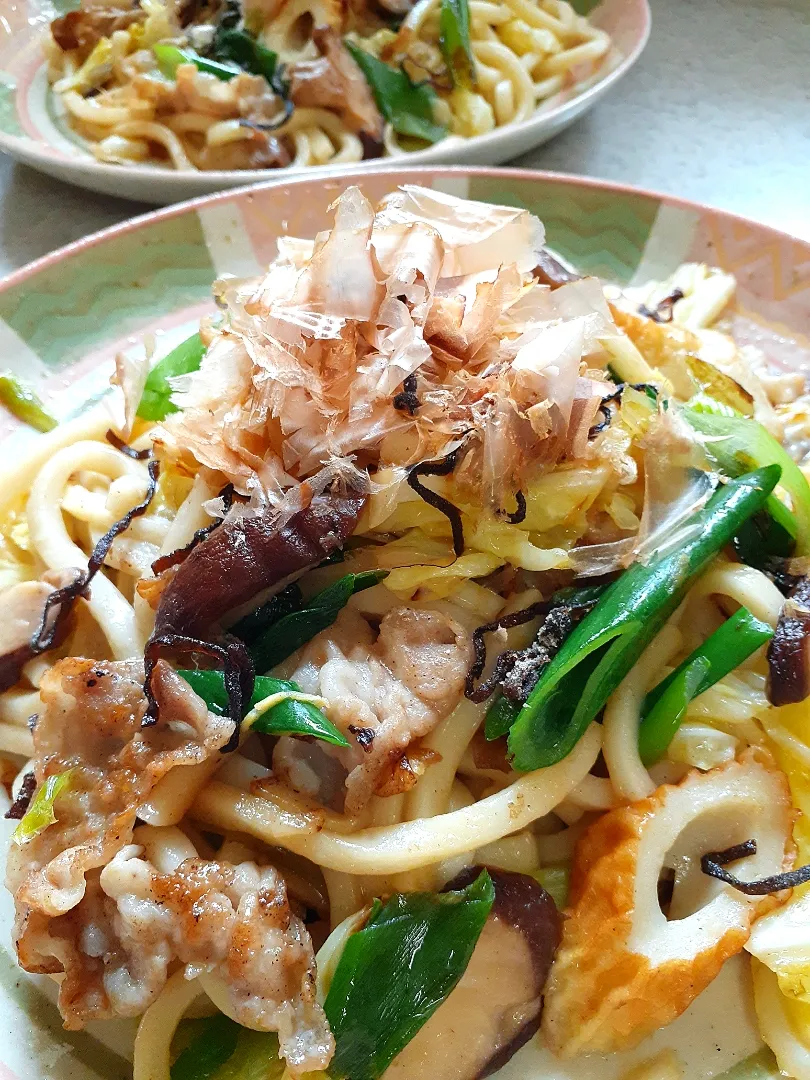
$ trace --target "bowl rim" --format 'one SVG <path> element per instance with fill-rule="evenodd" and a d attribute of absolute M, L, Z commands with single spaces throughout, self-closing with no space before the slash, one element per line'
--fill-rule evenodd
<path fill-rule="evenodd" d="M 242 178 L 247 170 L 180 171 L 160 166 L 118 165 L 97 161 L 89 154 L 78 154 L 74 157 L 59 152 L 48 142 L 26 133 L 21 136 L 0 131 L 0 148 L 15 156 L 24 153 L 26 162 L 35 167 L 34 162 L 52 169 L 58 164 L 65 180 L 79 182 L 79 177 L 108 176 L 111 170 L 124 181 L 160 184 L 169 189 L 182 187 L 198 179 L 212 187 L 220 185 L 238 189 L 245 185 L 233 183 Z M 604 94 L 635 65 L 649 41 L 652 23 L 652 15 L 649 0 L 626 0 L 628 6 L 633 5 L 638 23 L 636 44 L 605 76 L 584 90 L 546 112 L 536 111 L 525 120 L 500 127 L 462 141 L 463 148 L 472 147 L 477 154 L 497 145 L 516 133 L 544 127 L 549 123 L 565 122 L 571 113 L 576 117 Z M 291 180 L 297 176 L 329 177 L 355 171 L 364 172 L 374 170 L 377 159 L 347 165 L 326 165 L 301 167 L 292 172 L 285 170 L 256 170 L 246 183 L 251 185 L 280 179 L 279 173 Z M 403 156 L 419 165 L 441 164 L 442 142 Z M 606 0 L 601 0 L 592 10 L 596 11 Z M 385 158 L 386 165 L 399 159 Z"/>
<path fill-rule="evenodd" d="M 747 216 L 712 205 L 627 183 L 556 171 L 498 166 L 399 165 L 387 162 L 383 165 L 316 176 L 309 173 L 297 173 L 286 178 L 247 184 L 236 188 L 229 188 L 144 212 L 89 234 L 33 260 L 0 278 L 0 293 L 19 285 L 46 269 L 85 251 L 158 222 L 164 221 L 230 200 L 240 201 L 255 194 L 281 186 L 300 186 L 354 178 L 361 182 L 364 176 L 377 176 L 410 174 L 407 180 L 398 182 L 420 183 L 421 176 L 483 177 L 542 182 L 605 191 L 618 195 L 636 196 L 693 212 L 717 214 L 735 223 L 764 230 L 777 238 L 802 245 L 810 251 L 810 240 Z"/>

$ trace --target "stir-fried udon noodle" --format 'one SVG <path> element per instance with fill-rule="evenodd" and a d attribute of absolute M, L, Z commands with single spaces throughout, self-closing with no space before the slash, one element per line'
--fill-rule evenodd
<path fill-rule="evenodd" d="M 46 46 L 49 80 L 70 127 L 85 140 L 99 160 L 112 163 L 151 162 L 186 170 L 263 169 L 360 161 L 371 157 L 404 155 L 449 137 L 459 141 L 529 119 L 544 102 L 550 107 L 605 77 L 613 62 L 609 36 L 563 0 L 352 0 L 82 0 L 81 8 L 54 19 Z"/>
<path fill-rule="evenodd" d="M 671 280 L 628 291 L 575 275 L 544 249 L 543 225 L 526 211 L 467 202 L 413 186 L 393 193 L 375 210 L 355 187 L 336 201 L 333 228 L 312 240 L 284 237 L 264 278 L 216 282 L 217 316 L 155 366 L 121 355 L 116 374 L 122 416 L 99 409 L 43 435 L 28 459 L 8 468 L 2 506 L 3 633 L 0 741 L 13 800 L 7 883 L 17 904 L 14 937 L 21 966 L 59 980 L 59 1006 L 69 1029 L 106 1017 L 141 1017 L 135 1048 L 135 1080 L 202 1075 L 474 1078 L 502 1065 L 531 1038 L 563 1057 L 630 1048 L 683 1013 L 736 953 L 753 953 L 760 1031 L 789 1076 L 808 1077 L 806 912 L 808 760 L 810 491 L 802 469 L 809 408 L 801 375 L 771 369 L 761 350 L 736 344 L 723 327 L 734 279 L 702 265 L 684 265 Z"/>

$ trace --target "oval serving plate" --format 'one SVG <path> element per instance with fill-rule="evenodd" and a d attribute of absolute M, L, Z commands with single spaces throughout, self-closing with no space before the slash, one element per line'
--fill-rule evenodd
<path fill-rule="evenodd" d="M 91 190 L 155 204 L 171 203 L 225 189 L 303 172 L 314 176 L 367 170 L 373 163 L 362 163 L 349 168 L 329 165 L 282 170 L 186 172 L 151 165 L 115 165 L 99 162 L 58 115 L 48 84 L 40 47 L 52 19 L 79 5 L 77 0 L 21 0 L 5 5 L 0 20 L 0 150 L 43 172 Z M 641 54 L 650 33 L 649 0 L 601 0 L 589 12 L 589 18 L 612 37 L 613 45 L 592 85 L 578 92 L 566 90 L 545 102 L 531 118 L 467 140 L 449 139 L 407 156 L 408 164 L 449 164 L 496 165 L 514 158 L 552 138 L 595 104 L 628 71 Z"/>
<path fill-rule="evenodd" d="M 115 352 L 143 348 L 143 335 L 153 335 L 158 357 L 189 333 L 202 314 L 213 310 L 210 285 L 219 274 L 256 275 L 275 254 L 275 239 L 283 233 L 310 237 L 328 224 L 327 205 L 354 181 L 373 202 L 401 183 L 418 183 L 464 197 L 527 207 L 545 222 L 549 245 L 582 272 L 624 285 L 669 275 L 683 261 L 706 261 L 736 275 L 739 287 L 729 316 L 736 337 L 761 345 L 775 364 L 810 371 L 810 244 L 729 214 L 633 189 L 570 177 L 506 169 L 391 168 L 351 178 L 299 177 L 286 182 L 221 194 L 141 217 L 83 240 L 35 262 L 0 281 L 0 338 L 5 364 L 36 385 L 48 409 L 61 420 L 81 412 L 108 394 Z M 630 1052 L 606 1058 L 594 1055 L 562 1064 L 533 1040 L 498 1074 L 499 1080 L 621 1080 L 633 1066 L 675 1048 L 683 1066 L 683 1080 L 776 1080 L 779 1075 L 769 1051 L 762 1046 L 753 1015 L 747 958 L 736 956 L 682 1017 Z M 52 983 L 17 970 L 10 947 L 11 899 L 0 889 L 0 1079 L 5 1080 L 127 1080 L 132 1070 L 120 1047 L 131 1044 L 132 1021 L 93 1026 L 85 1033 L 64 1032 L 52 999 Z M 1 462 L 34 445 L 39 436 L 4 413 L 0 416 Z M 1 822 L 0 837 L 7 843 L 12 823 Z"/>

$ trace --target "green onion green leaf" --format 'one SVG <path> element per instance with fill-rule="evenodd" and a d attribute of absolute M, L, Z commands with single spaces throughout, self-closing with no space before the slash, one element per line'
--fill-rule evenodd
<path fill-rule="evenodd" d="M 711 664 L 705 656 L 696 656 L 678 668 L 653 706 L 644 718 L 639 730 L 639 748 L 641 758 L 645 765 L 652 765 L 662 757 L 681 724 L 691 700 L 698 695 L 702 684 L 710 672 Z"/>
<path fill-rule="evenodd" d="M 742 607 L 727 620 L 671 673 L 648 694 L 644 703 L 639 731 L 639 749 L 644 765 L 651 765 L 663 756 L 679 727 L 690 701 L 704 692 L 741 664 L 759 648 L 772 638 L 774 631 L 770 626 L 755 618 L 748 609 Z"/>
<path fill-rule="evenodd" d="M 71 783 L 74 770 L 70 769 L 65 772 L 48 777 L 36 793 L 28 810 L 20 821 L 13 834 L 13 840 L 19 847 L 32 840 L 49 826 L 57 821 L 54 805 L 61 794 L 68 789 Z"/>
<path fill-rule="evenodd" d="M 447 136 L 447 129 L 434 121 L 434 104 L 437 99 L 435 92 L 428 84 L 415 84 L 404 70 L 392 68 L 349 40 L 344 39 L 344 43 L 363 73 L 371 89 L 380 112 L 397 133 L 435 143 Z"/>
<path fill-rule="evenodd" d="M 485 736 L 487 741 L 492 741 L 507 734 L 511 728 L 521 708 L 520 704 L 509 699 L 499 692 L 489 707 L 485 717 Z"/>
<path fill-rule="evenodd" d="M 334 1080 L 376 1080 L 448 996 L 463 975 L 494 902 L 494 887 L 488 873 L 484 871 L 464 890 L 437 893 L 394 894 L 384 906 L 378 900 L 364 928 L 349 937 L 334 974 L 324 1009 L 336 1039 L 336 1052 L 329 1071 Z"/>
<path fill-rule="evenodd" d="M 225 28 L 216 33 L 210 52 L 214 60 L 235 64 L 244 71 L 262 76 L 273 89 L 277 89 L 278 58 L 276 53 L 268 49 L 245 31 Z"/>
<path fill-rule="evenodd" d="M 284 735 L 310 736 L 333 745 L 346 747 L 350 745 L 338 728 L 328 720 L 322 711 L 309 702 L 286 699 L 269 709 L 254 721 L 251 730 L 275 736 Z M 178 673 L 206 703 L 209 709 L 217 715 L 228 715 L 228 697 L 222 672 L 214 670 L 182 670 Z M 300 693 L 300 688 L 293 682 L 258 675 L 247 712 L 266 698 L 278 693 L 289 692 Z"/>
<path fill-rule="evenodd" d="M 184 1035 L 183 1029 L 191 1029 L 193 1033 L 190 1040 L 178 1056 L 170 1070 L 171 1080 L 280 1080 L 285 1071 L 285 1063 L 279 1056 L 278 1036 L 274 1033 L 256 1031 L 242 1027 L 222 1014 L 201 1020 L 183 1021 L 179 1034 Z"/>
<path fill-rule="evenodd" d="M 376 570 L 347 574 L 306 601 L 300 609 L 284 615 L 269 626 L 251 643 L 250 651 L 256 670 L 265 672 L 276 666 L 321 631 L 333 624 L 339 613 L 353 594 L 364 590 L 382 581 L 387 575 L 387 571 Z"/>
<path fill-rule="evenodd" d="M 764 571 L 771 567 L 774 559 L 785 559 L 790 557 L 795 549 L 795 541 L 796 519 L 789 509 L 779 500 L 772 497 L 766 505 L 769 510 L 776 510 L 775 514 L 762 511 L 755 515 L 742 526 L 732 541 L 734 549 L 741 562 Z"/>
<path fill-rule="evenodd" d="M 198 370 L 206 350 L 199 334 L 194 334 L 161 359 L 151 370 L 147 378 L 137 415 L 146 421 L 162 421 L 166 416 L 179 410 L 171 401 L 172 388 L 169 379 Z"/>
<path fill-rule="evenodd" d="M 440 47 L 446 61 L 454 86 L 468 88 L 476 82 L 475 66 L 470 35 L 470 20 L 468 0 L 441 0 L 440 17 Z"/>
<path fill-rule="evenodd" d="M 285 616 L 300 609 L 303 604 L 303 597 L 299 585 L 294 582 L 273 596 L 264 604 L 240 620 L 230 628 L 229 632 L 250 645 L 269 627 Z"/>
<path fill-rule="evenodd" d="M 57 427 L 57 421 L 47 413 L 42 403 L 32 389 L 10 372 L 0 373 L 0 401 L 15 417 L 41 432 L 47 432 Z"/>
<path fill-rule="evenodd" d="M 182 48 L 174 45 L 162 43 L 153 45 L 152 49 L 157 61 L 160 72 L 169 79 L 175 79 L 178 67 L 185 64 L 193 64 L 199 71 L 213 75 L 222 81 L 229 81 L 240 73 L 240 68 L 232 64 L 223 64 L 213 60 L 206 59 L 188 47 Z"/>
<path fill-rule="evenodd" d="M 521 703 L 509 699 L 502 694 L 497 694 L 488 709 L 485 719 L 485 737 L 489 742 L 508 734 L 521 708 Z M 594 604 L 603 594 L 608 587 L 605 583 L 582 587 L 570 586 L 560 589 L 552 595 L 552 602 L 556 605 L 566 605 L 573 608 Z M 535 640 L 540 640 L 543 634 L 542 625 Z"/>
<path fill-rule="evenodd" d="M 686 541 L 664 555 L 654 556 L 648 564 L 636 563 L 608 588 L 592 611 L 575 628 L 540 677 L 509 732 L 509 749 L 515 769 L 528 771 L 554 764 L 569 754 L 591 722 L 684 597 L 690 585 L 737 532 L 744 521 L 760 510 L 780 479 L 780 465 L 770 465 L 734 480 L 718 490 L 695 518 L 695 528 Z"/>
<path fill-rule="evenodd" d="M 775 464 L 783 470 L 779 484 L 790 496 L 795 524 L 792 530 L 796 538 L 796 554 L 802 556 L 810 554 L 810 485 L 799 467 L 779 442 L 754 420 L 739 416 L 730 416 L 684 408 L 682 412 L 686 420 L 702 438 L 703 449 L 711 463 L 726 477 L 738 477 L 749 470 Z M 766 509 L 776 521 L 789 530 L 790 512 L 774 495 L 767 500 Z"/>
<path fill-rule="evenodd" d="M 240 1026 L 223 1014 L 218 1014 L 207 1019 L 201 1031 L 179 1055 L 170 1070 L 171 1080 L 211 1080 L 218 1070 L 233 1054 L 236 1048 L 240 1030 Z"/>

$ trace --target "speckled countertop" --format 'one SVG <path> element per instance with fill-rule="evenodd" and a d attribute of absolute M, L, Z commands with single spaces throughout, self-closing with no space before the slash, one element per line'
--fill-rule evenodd
<path fill-rule="evenodd" d="M 611 179 L 687 197 L 747 215 L 810 240 L 810 0 L 652 0 L 653 28 L 649 46 L 634 70 L 593 111 L 552 142 L 522 157 L 516 164 Z M 36 173 L 0 154 L 0 275 L 88 233 L 141 213 L 149 207 L 87 192 Z"/>

